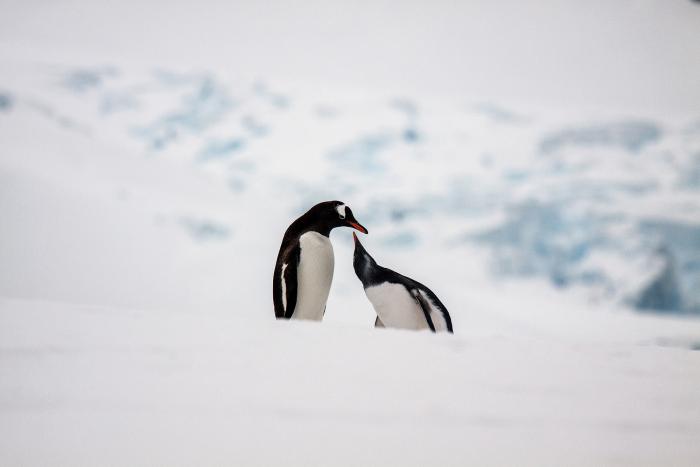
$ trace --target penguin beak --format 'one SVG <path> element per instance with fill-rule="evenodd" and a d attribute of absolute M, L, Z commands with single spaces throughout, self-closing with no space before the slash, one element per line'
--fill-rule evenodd
<path fill-rule="evenodd" d="M 365 250 L 358 237 L 355 232 L 352 232 L 354 242 L 355 254 L 359 253 L 363 253 L 366 251 Z"/>
<path fill-rule="evenodd" d="M 348 225 L 361 232 L 365 234 L 369 234 L 368 233 L 367 229 L 358 223 L 356 222 L 348 222 Z M 354 232 L 352 233 L 356 240 L 357 238 Z"/>
<path fill-rule="evenodd" d="M 367 229 L 363 226 L 355 219 L 353 214 L 349 207 L 346 210 L 347 219 L 346 217 L 346 225 L 347 225 L 365 234 L 369 234 L 368 233 Z"/>

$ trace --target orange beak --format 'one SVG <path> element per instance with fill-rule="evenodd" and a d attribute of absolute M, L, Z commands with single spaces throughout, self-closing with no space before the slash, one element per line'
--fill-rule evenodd
<path fill-rule="evenodd" d="M 365 234 L 369 234 L 368 233 L 367 229 L 358 223 L 354 222 L 349 222 L 348 224 L 355 229 Z M 354 236 L 354 231 L 353 234 Z"/>

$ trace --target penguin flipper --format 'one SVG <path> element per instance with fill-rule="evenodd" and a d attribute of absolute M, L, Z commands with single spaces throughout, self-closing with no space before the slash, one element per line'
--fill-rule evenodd
<path fill-rule="evenodd" d="M 421 293 L 418 289 L 412 289 L 411 294 L 417 302 L 421 308 L 423 312 L 430 330 L 434 333 L 436 332 L 435 326 L 430 315 L 431 309 L 430 305 L 427 302 Z"/>
<path fill-rule="evenodd" d="M 298 286 L 297 275 L 301 249 L 298 243 L 287 250 L 280 252 L 274 275 L 273 294 L 276 318 L 280 318 L 291 319 L 296 306 Z"/>
<path fill-rule="evenodd" d="M 380 320 L 379 316 L 377 316 L 375 320 L 375 328 L 385 328 L 385 327 L 384 323 Z"/>
<path fill-rule="evenodd" d="M 289 261 L 288 265 L 285 269 L 285 273 L 283 279 L 286 285 L 286 301 L 285 318 L 289 320 L 292 316 L 296 307 L 298 286 L 298 278 L 297 273 L 300 260 L 301 249 L 298 243 L 289 256 Z"/>

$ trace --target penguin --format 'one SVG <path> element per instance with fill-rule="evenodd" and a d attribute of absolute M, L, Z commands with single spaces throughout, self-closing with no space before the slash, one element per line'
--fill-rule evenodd
<path fill-rule="evenodd" d="M 453 333 L 452 321 L 449 312 L 440 300 L 429 288 L 418 282 L 389 269 L 378 265 L 365 249 L 353 231 L 353 237 L 355 245 L 353 263 L 355 273 L 362 283 L 364 290 L 376 313 L 375 327 L 398 328 L 402 329 L 421 330 L 429 329 L 433 332 L 444 332 Z"/>
<path fill-rule="evenodd" d="M 323 319 L 334 271 L 334 253 L 329 237 L 331 230 L 337 227 L 350 227 L 367 234 L 368 230 L 356 220 L 350 208 L 341 201 L 327 201 L 315 205 L 288 227 L 284 235 L 273 273 L 273 300 L 276 319 L 299 319 L 319 321 Z"/>

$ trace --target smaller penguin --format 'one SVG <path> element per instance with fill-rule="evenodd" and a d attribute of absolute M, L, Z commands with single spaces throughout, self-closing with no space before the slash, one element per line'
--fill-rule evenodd
<path fill-rule="evenodd" d="M 433 332 L 453 332 L 451 317 L 447 309 L 433 292 L 422 284 L 396 272 L 378 265 L 361 244 L 355 233 L 353 232 L 355 246 L 353 263 L 356 274 L 362 283 L 366 294 L 377 314 L 374 327 L 396 328 L 418 330 L 429 329 Z"/>

